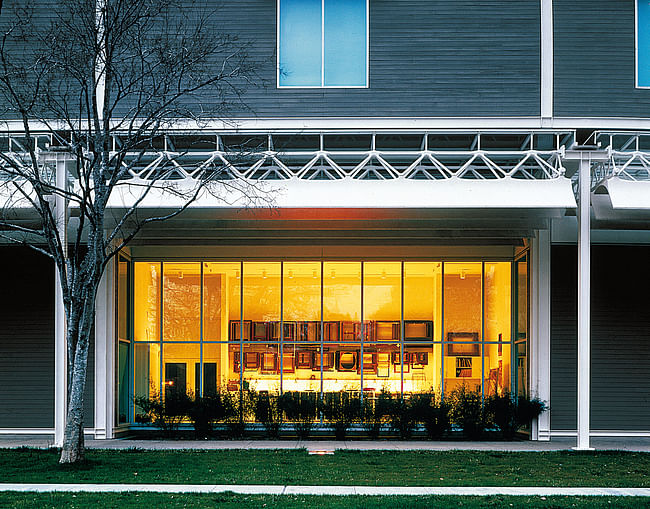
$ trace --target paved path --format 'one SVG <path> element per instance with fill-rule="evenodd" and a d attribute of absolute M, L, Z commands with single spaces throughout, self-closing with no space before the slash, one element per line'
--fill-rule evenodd
<path fill-rule="evenodd" d="M 557 437 L 549 441 L 515 441 L 511 442 L 495 441 L 432 441 L 362 440 L 339 441 L 329 440 L 312 440 L 302 441 L 293 439 L 281 440 L 138 440 L 132 439 L 86 440 L 86 447 L 97 449 L 123 449 L 136 448 L 146 450 L 182 450 L 186 449 L 211 450 L 236 449 L 306 449 L 311 451 L 324 450 L 421 450 L 437 451 L 454 450 L 501 451 L 547 451 L 570 450 L 575 444 L 575 438 Z M 650 437 L 637 437 L 613 438 L 593 437 L 591 446 L 598 450 L 621 450 L 641 452 L 650 452 Z M 0 435 L 0 448 L 12 448 L 25 446 L 40 448 L 52 447 L 52 439 L 48 437 Z"/>
<path fill-rule="evenodd" d="M 324 495 L 341 496 L 358 495 L 381 496 L 390 495 L 413 496 L 433 495 L 444 496 L 475 496 L 498 495 L 529 496 L 627 496 L 650 497 L 650 488 L 604 488 L 600 487 L 582 488 L 538 487 L 385 487 L 363 486 L 294 486 L 272 485 L 213 485 L 149 484 L 8 484 L 0 484 L 0 491 L 25 492 L 144 492 L 167 493 L 222 493 L 229 492 L 250 495 Z"/>

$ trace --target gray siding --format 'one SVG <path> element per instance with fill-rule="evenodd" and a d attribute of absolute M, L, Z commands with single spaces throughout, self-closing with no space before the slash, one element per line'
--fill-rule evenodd
<path fill-rule="evenodd" d="M 271 64 L 262 74 L 267 84 L 266 89 L 250 90 L 244 98 L 254 114 L 261 117 L 324 116 L 328 117 L 349 116 L 389 117 L 394 116 L 472 116 L 539 115 L 540 91 L 540 9 L 538 0 L 525 0 L 517 2 L 459 0 L 452 2 L 436 0 L 370 0 L 370 80 L 368 89 L 345 89 L 279 90 L 275 88 L 276 2 L 272 0 L 241 0 L 225 3 L 222 12 L 229 29 L 253 40 L 255 56 L 261 59 L 271 59 Z"/>
<path fill-rule="evenodd" d="M 5 270 L 0 300 L 0 428 L 50 428 L 54 426 L 54 266 L 50 260 L 28 248 L 2 247 L 0 251 L 0 264 Z M 94 347 L 91 343 L 85 399 L 85 425 L 92 428 L 94 417 Z"/>
<path fill-rule="evenodd" d="M 554 0 L 555 53 L 555 90 L 554 107 L 556 116 L 650 117 L 650 90 L 635 89 L 635 27 L 634 0 Z"/>
<path fill-rule="evenodd" d="M 238 0 L 230 3 L 211 0 L 207 3 L 211 8 L 220 5 L 213 19 L 215 29 L 236 35 L 243 41 L 251 43 L 250 56 L 258 62 L 259 87 L 244 86 L 243 100 L 247 107 L 233 106 L 230 115 L 238 117 L 382 117 L 528 116 L 540 113 L 540 13 L 539 0 L 504 2 L 500 0 L 458 0 L 453 2 L 437 0 L 370 0 L 370 76 L 368 89 L 276 89 L 276 0 Z M 215 104 L 213 93 L 194 98 L 187 104 L 197 110 L 200 102 L 207 111 Z M 36 20 L 42 25 L 47 22 L 48 9 L 38 5 Z"/>
<path fill-rule="evenodd" d="M 54 427 L 54 267 L 49 260 L 29 249 L 1 248 L 0 253 L 0 264 L 4 269 L 2 290 L 0 296 L 0 428 L 11 427 Z"/>
<path fill-rule="evenodd" d="M 591 428 L 602 430 L 650 430 L 650 312 L 650 296 L 647 291 L 650 286 L 650 269 L 644 261 L 650 257 L 650 247 L 597 246 L 592 249 L 592 366 L 591 381 L 592 391 Z M 555 430 L 576 428 L 576 305 L 577 301 L 576 276 L 576 246 L 554 246 L 552 253 L 552 308 L 551 383 L 551 427 Z M 626 270 L 612 263 L 613 260 L 624 261 Z"/>

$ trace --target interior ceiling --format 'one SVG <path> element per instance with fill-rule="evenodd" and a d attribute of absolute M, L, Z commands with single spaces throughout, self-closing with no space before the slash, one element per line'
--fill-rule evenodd
<path fill-rule="evenodd" d="M 188 214 L 160 223 L 154 223 L 143 229 L 133 241 L 133 245 L 330 245 L 506 245 L 520 246 L 537 229 L 548 228 L 548 211 L 527 211 L 510 209 L 501 211 L 464 211 L 455 216 L 447 211 L 442 215 L 432 211 L 397 210 L 365 211 L 356 209 L 348 212 L 338 210 L 320 211 L 310 209 L 306 211 L 287 210 L 271 211 L 245 211 L 238 214 L 231 211 L 192 211 Z"/>

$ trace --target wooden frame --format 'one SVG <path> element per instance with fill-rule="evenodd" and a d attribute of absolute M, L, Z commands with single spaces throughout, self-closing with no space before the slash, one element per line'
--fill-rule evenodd
<path fill-rule="evenodd" d="M 426 341 L 433 342 L 433 321 L 427 320 L 404 320 L 404 341 Z"/>
<path fill-rule="evenodd" d="M 240 341 L 240 320 L 230 320 L 229 335 L 229 341 Z M 244 320 L 243 325 L 243 341 L 250 341 L 252 329 L 252 320 Z"/>
<path fill-rule="evenodd" d="M 359 362 L 358 361 L 358 351 L 336 351 L 336 370 L 342 372 L 352 372 L 357 371 Z"/>
<path fill-rule="evenodd" d="M 307 350 L 296 350 L 296 369 L 311 369 L 314 363 L 314 358 L 315 356 L 313 351 Z"/>
<path fill-rule="evenodd" d="M 260 362 L 260 370 L 262 373 L 266 373 L 270 374 L 273 373 L 277 373 L 278 369 L 278 358 L 277 353 L 273 352 L 264 352 L 260 354 L 261 361 Z"/>
<path fill-rule="evenodd" d="M 372 324 L 372 340 L 379 341 L 400 341 L 400 321 L 374 321 Z"/>

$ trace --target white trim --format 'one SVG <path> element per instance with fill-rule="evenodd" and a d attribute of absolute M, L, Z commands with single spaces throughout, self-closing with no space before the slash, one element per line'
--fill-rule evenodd
<path fill-rule="evenodd" d="M 95 439 L 109 439 L 113 437 L 112 429 L 114 421 L 114 340 L 114 262 L 107 264 L 102 276 L 97 293 L 95 319 L 95 401 L 94 409 Z"/>
<path fill-rule="evenodd" d="M 552 0 L 541 0 L 541 24 L 540 31 L 541 35 L 540 48 L 540 69 L 541 73 L 540 78 L 540 113 L 543 119 L 550 119 L 553 115 L 554 81 L 554 49 L 553 16 L 553 4 Z"/>
<path fill-rule="evenodd" d="M 55 428 L 0 428 L 0 435 L 55 435 Z M 84 428 L 84 435 L 95 435 L 96 429 L 94 428 Z M 60 447 L 59 445 L 53 444 L 56 447 Z"/>
<path fill-rule="evenodd" d="M 589 155 L 582 153 L 579 164 L 578 223 L 578 317 L 577 392 L 577 429 L 578 429 L 576 450 L 590 450 L 590 394 L 591 382 L 590 378 L 591 356 L 591 339 L 590 296 L 591 260 L 590 255 L 591 245 L 590 234 L 591 226 L 590 222 L 591 172 L 591 160 Z"/>
<path fill-rule="evenodd" d="M 466 117 L 324 117 L 278 117 L 258 118 L 208 119 L 200 121 L 181 119 L 168 123 L 167 131 L 217 131 L 225 133 L 258 132 L 296 133 L 317 132 L 329 130 L 333 132 L 384 131 L 393 133 L 400 131 L 452 131 L 499 130 L 511 132 L 515 130 L 570 130 L 577 129 L 650 131 L 650 118 L 630 117 L 556 117 L 544 119 L 540 116 Z M 69 129 L 67 125 L 55 119 L 50 119 L 45 122 L 32 120 L 29 124 L 34 135 Z M 7 120 L 0 123 L 0 133 L 13 133 L 24 132 L 24 126 L 21 120 Z M 117 128 L 117 119 L 112 125 Z M 86 125 L 82 120 L 79 125 Z"/>
<path fill-rule="evenodd" d="M 55 435 L 55 428 L 0 428 L 0 435 Z"/>
<path fill-rule="evenodd" d="M 551 322 L 550 311 L 551 298 L 550 293 L 551 236 L 549 230 L 538 230 L 531 243 L 531 266 L 530 283 L 531 337 L 530 352 L 531 359 L 530 370 L 530 382 L 531 394 L 538 397 L 550 405 L 550 364 L 551 360 L 550 343 L 550 326 Z M 531 434 L 534 440 L 548 440 L 548 435 L 550 428 L 550 411 L 543 413 L 533 425 Z"/>
<path fill-rule="evenodd" d="M 66 316 L 63 298 L 63 292 L 58 268 L 55 267 L 55 333 L 54 386 L 55 390 L 54 403 L 55 446 L 62 447 L 64 438 L 67 412 L 67 371 Z M 58 233 L 65 251 L 67 251 L 67 225 L 68 221 L 67 206 L 65 198 L 57 194 L 55 198 L 55 209 Z M 67 177 L 65 154 L 59 154 L 56 158 L 56 184 L 59 189 L 65 189 Z"/>
<path fill-rule="evenodd" d="M 325 85 L 325 18 L 325 0 L 321 0 L 321 85 L 280 85 L 280 5 L 282 0 L 276 0 L 276 89 L 366 89 L 370 86 L 369 82 L 370 76 L 369 70 L 370 62 L 370 25 L 369 21 L 370 15 L 370 0 L 365 0 L 366 6 L 366 12 L 365 16 L 366 26 L 366 41 L 365 45 L 366 51 L 366 73 L 364 85 Z"/>
<path fill-rule="evenodd" d="M 643 437 L 650 437 L 650 431 L 627 431 L 605 430 L 590 430 L 590 436 L 593 437 Z M 551 430 L 549 433 L 551 437 L 577 437 L 577 431 L 573 430 Z"/>

